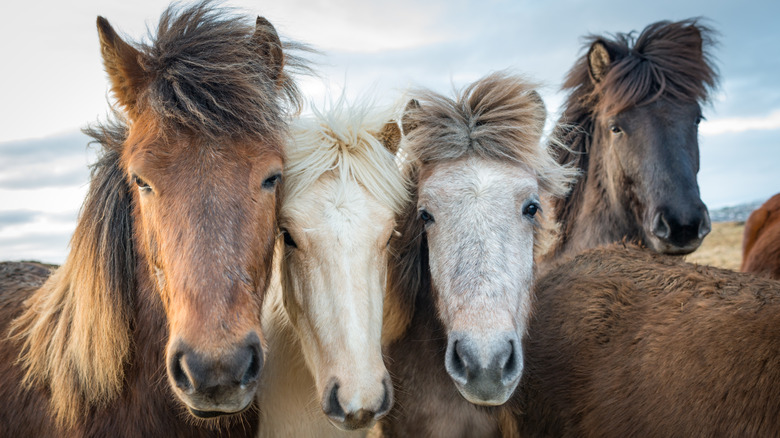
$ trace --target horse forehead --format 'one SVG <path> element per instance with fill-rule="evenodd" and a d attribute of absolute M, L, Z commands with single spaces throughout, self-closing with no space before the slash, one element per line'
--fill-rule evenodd
<path fill-rule="evenodd" d="M 327 241 L 336 238 L 342 241 L 346 238 L 369 237 L 384 230 L 393 222 L 393 213 L 390 208 L 370 195 L 369 191 L 353 180 L 342 181 L 338 178 L 328 178 L 314 184 L 309 190 L 294 199 L 285 201 L 282 215 L 285 221 L 293 223 L 311 237 Z"/>
<path fill-rule="evenodd" d="M 443 204 L 449 201 L 459 203 L 470 201 L 484 203 L 493 200 L 502 202 L 514 197 L 521 193 L 532 194 L 538 192 L 538 183 L 534 174 L 524 165 L 507 161 L 488 160 L 472 157 L 467 159 L 439 165 L 428 174 L 421 187 L 420 199 L 432 201 Z"/>

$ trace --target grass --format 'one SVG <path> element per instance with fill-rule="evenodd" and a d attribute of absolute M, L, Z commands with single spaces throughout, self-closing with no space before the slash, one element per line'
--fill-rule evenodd
<path fill-rule="evenodd" d="M 721 222 L 712 224 L 712 231 L 704 240 L 701 246 L 693 253 L 685 257 L 685 261 L 692 262 L 719 267 L 738 271 L 740 267 L 742 254 L 741 255 L 743 233 L 744 229 L 744 222 Z"/>

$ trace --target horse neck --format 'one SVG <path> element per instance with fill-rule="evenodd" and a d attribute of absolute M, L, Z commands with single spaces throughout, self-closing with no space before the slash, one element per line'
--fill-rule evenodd
<path fill-rule="evenodd" d="M 626 200 L 616 198 L 619 191 L 612 188 L 603 166 L 602 145 L 595 142 L 589 146 L 587 169 L 579 169 L 583 174 L 573 188 L 569 196 L 556 210 L 556 220 L 561 226 L 560 233 L 557 241 L 542 259 L 546 262 L 568 254 L 575 254 L 584 250 L 625 239 L 642 243 L 641 226 L 633 215 L 631 207 Z"/>

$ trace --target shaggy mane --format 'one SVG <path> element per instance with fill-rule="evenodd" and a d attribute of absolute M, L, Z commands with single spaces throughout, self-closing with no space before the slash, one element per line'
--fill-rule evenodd
<path fill-rule="evenodd" d="M 708 102 L 711 91 L 717 86 L 718 72 L 710 51 L 715 44 L 714 31 L 703 25 L 696 18 L 676 22 L 662 21 L 651 24 L 635 38 L 634 33 L 619 33 L 610 37 L 591 35 L 585 38 L 584 49 L 597 42 L 604 45 L 612 58 L 609 69 L 603 78 L 596 84 L 590 77 L 587 54 L 583 55 L 569 72 L 562 88 L 569 92 L 561 117 L 552 135 L 553 142 L 560 142 L 566 146 L 558 155 L 559 163 L 571 163 L 586 176 L 589 164 L 589 154 L 596 118 L 600 114 L 613 115 L 630 107 L 644 105 L 660 99 L 702 104 Z M 555 215 L 559 221 L 567 216 L 585 183 L 584 178 L 578 181 L 569 195 L 554 202 Z"/>
<path fill-rule="evenodd" d="M 343 96 L 333 107 L 325 111 L 314 109 L 311 117 L 300 118 L 291 124 L 292 141 L 288 142 L 286 151 L 288 159 L 285 169 L 283 198 L 295 198 L 317 181 L 326 172 L 337 172 L 342 181 L 353 179 L 397 215 L 408 201 L 409 194 L 396 163 L 394 155 L 382 142 L 381 134 L 384 126 L 397 115 L 392 109 L 378 110 L 366 103 L 358 105 L 348 105 Z"/>
<path fill-rule="evenodd" d="M 113 399 L 123 385 L 124 368 L 131 350 L 131 308 L 135 291 L 135 262 L 132 233 L 131 196 L 125 173 L 120 163 L 120 156 L 127 130 L 125 123 L 117 122 L 85 130 L 102 148 L 98 161 L 92 166 L 90 188 L 80 214 L 78 224 L 70 243 L 71 250 L 65 262 L 26 303 L 26 311 L 11 324 L 11 334 L 23 344 L 19 359 L 26 371 L 25 380 L 26 385 L 44 385 L 51 391 L 52 411 L 59 423 L 70 427 L 91 405 L 99 405 Z"/>
<path fill-rule="evenodd" d="M 258 48 L 252 39 L 255 32 L 255 24 L 234 13 L 232 9 L 215 6 L 213 2 L 206 0 L 180 11 L 173 5 L 163 12 L 155 35 L 149 34 L 149 43 L 135 43 L 135 48 L 141 52 L 143 67 L 150 80 L 146 102 L 162 123 L 213 140 L 223 137 L 245 137 L 264 140 L 274 144 L 282 144 L 283 139 L 278 136 L 286 130 L 285 114 L 296 113 L 300 110 L 302 101 L 298 89 L 289 71 L 310 72 L 303 59 L 289 53 L 296 50 L 308 50 L 304 45 L 290 42 L 283 43 L 284 65 L 281 75 L 276 81 L 269 79 L 276 76 L 275 67 L 258 55 Z"/>

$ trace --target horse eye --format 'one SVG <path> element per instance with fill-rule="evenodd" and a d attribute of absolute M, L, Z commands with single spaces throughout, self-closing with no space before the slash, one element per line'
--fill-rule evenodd
<path fill-rule="evenodd" d="M 282 177 L 280 173 L 277 173 L 265 179 L 262 184 L 263 189 L 270 190 L 274 189 L 277 184 L 278 184 Z"/>
<path fill-rule="evenodd" d="M 420 219 L 427 225 L 431 223 L 435 222 L 433 215 L 432 215 L 424 209 L 423 209 L 421 210 L 420 211 Z"/>
<path fill-rule="evenodd" d="M 286 229 L 281 229 L 282 233 L 284 242 L 286 246 L 293 248 L 297 248 L 297 244 L 296 243 L 290 234 Z"/>
<path fill-rule="evenodd" d="M 137 176 L 134 176 L 133 179 L 135 183 L 138 187 L 140 191 L 145 192 L 150 192 L 151 188 L 149 184 L 144 181 L 144 180 Z"/>
<path fill-rule="evenodd" d="M 706 118 L 704 116 L 700 115 L 696 118 L 695 124 L 698 125 L 704 120 L 706 120 Z"/>
<path fill-rule="evenodd" d="M 611 125 L 610 127 L 610 131 L 614 134 L 619 134 L 623 131 L 622 130 L 618 125 Z"/>
<path fill-rule="evenodd" d="M 528 204 L 523 208 L 523 214 L 532 218 L 535 216 L 539 209 L 539 205 L 534 202 L 532 202 Z"/>

